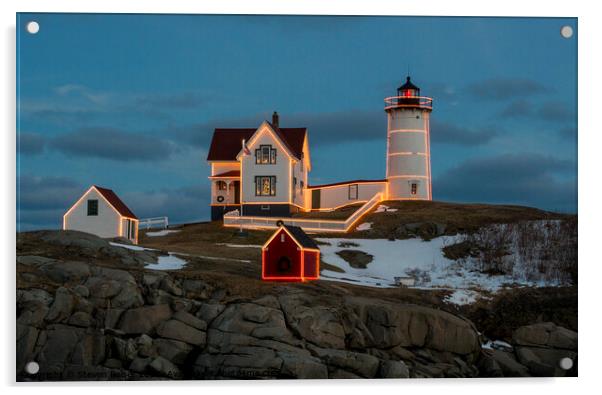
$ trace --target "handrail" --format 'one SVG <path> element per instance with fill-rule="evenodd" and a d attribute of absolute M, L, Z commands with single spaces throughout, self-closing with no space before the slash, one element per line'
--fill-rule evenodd
<path fill-rule="evenodd" d="M 233 213 L 229 215 L 224 215 L 223 220 L 224 226 L 240 226 L 244 228 L 264 228 L 275 229 L 278 227 L 277 223 L 282 220 L 286 225 L 298 226 L 308 231 L 327 232 L 346 232 L 364 215 L 382 201 L 382 192 L 378 192 L 369 200 L 345 220 L 312 219 L 294 218 L 247 216 L 241 216 Z"/>
<path fill-rule="evenodd" d="M 150 225 L 159 224 L 163 224 L 163 228 L 168 228 L 169 224 L 167 215 L 163 217 L 157 217 L 141 219 L 139 221 L 139 228 L 148 229 L 152 226 Z"/>
<path fill-rule="evenodd" d="M 432 110 L 433 99 L 429 97 L 417 96 L 392 96 L 384 99 L 385 105 L 385 110 L 395 108 L 405 108 L 403 107 L 412 108 L 423 108 Z"/>

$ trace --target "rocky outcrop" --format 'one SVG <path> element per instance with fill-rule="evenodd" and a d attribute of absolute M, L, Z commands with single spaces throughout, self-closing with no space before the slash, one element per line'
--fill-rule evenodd
<path fill-rule="evenodd" d="M 514 331 L 512 339 L 512 349 L 499 349 L 485 350 L 479 359 L 478 364 L 481 375 L 491 377 L 522 377 L 535 376 L 542 377 L 577 376 L 577 333 L 549 322 L 545 322 L 519 327 Z M 561 361 L 568 358 L 572 367 L 563 366 Z"/>
<path fill-rule="evenodd" d="M 531 349 L 576 345 L 576 337 L 558 328 L 548 328 L 545 335 L 534 329 L 517 331 L 517 357 L 491 356 L 486 360 L 482 355 L 478 332 L 470 321 L 446 312 L 422 306 L 341 294 L 326 295 L 312 291 L 311 287 L 279 286 L 263 297 L 247 299 L 224 299 L 227 292 L 196 277 L 141 269 L 129 270 L 127 266 L 105 266 L 97 258 L 99 248 L 108 248 L 106 242 L 91 239 L 65 241 L 43 233 L 46 239 L 76 250 L 77 260 L 67 262 L 29 254 L 18 256 L 18 275 L 17 310 L 17 371 L 19 380 L 128 380 L 162 378 L 177 379 L 266 378 L 391 378 L 422 377 L 474 377 L 486 368 L 504 375 L 525 368 L 524 374 L 543 372 L 540 365 L 547 356 Z M 32 377 L 23 371 L 28 361 L 38 361 L 41 371 Z"/>

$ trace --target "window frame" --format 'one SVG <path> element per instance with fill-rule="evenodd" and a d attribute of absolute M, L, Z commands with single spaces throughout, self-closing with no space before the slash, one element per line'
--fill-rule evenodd
<path fill-rule="evenodd" d="M 99 210 L 98 199 L 88 199 L 87 202 L 87 216 L 98 216 L 99 214 Z M 91 203 L 94 203 L 95 205 L 95 210 L 92 210 L 93 205 L 92 207 Z"/>
<path fill-rule="evenodd" d="M 357 184 L 350 184 L 348 187 L 348 200 L 358 200 L 359 192 L 359 185 Z M 354 188 L 355 190 L 354 194 L 355 196 L 356 197 L 351 196 L 353 195 L 352 192 Z"/>
<path fill-rule="evenodd" d="M 227 181 L 219 180 L 216 183 L 217 192 L 218 191 L 226 191 L 228 190 L 228 186 L 226 182 Z M 223 186 L 223 188 L 220 187 Z"/>
<path fill-rule="evenodd" d="M 262 196 L 271 197 L 276 196 L 276 192 L 277 176 L 255 176 L 255 196 Z M 263 179 L 269 179 L 269 194 L 263 194 Z"/>
<path fill-rule="evenodd" d="M 410 194 L 413 195 L 417 195 L 417 193 L 418 183 L 414 182 L 415 183 L 411 183 L 410 188 Z"/>
<path fill-rule="evenodd" d="M 271 144 L 263 144 L 258 147 L 260 148 L 255 149 L 255 164 L 262 165 L 268 165 L 277 163 L 277 149 L 273 148 Z"/>

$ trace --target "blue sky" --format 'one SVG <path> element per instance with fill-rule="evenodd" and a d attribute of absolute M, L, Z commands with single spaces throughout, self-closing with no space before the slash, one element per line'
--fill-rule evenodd
<path fill-rule="evenodd" d="M 21 230 L 59 227 L 62 214 L 91 183 L 113 188 L 139 217 L 168 215 L 173 223 L 207 219 L 209 215 L 209 167 L 205 161 L 213 127 L 255 127 L 277 109 L 282 127 L 309 127 L 313 167 L 310 180 L 313 184 L 361 178 L 384 178 L 386 123 L 382 99 L 393 94 L 409 70 L 413 80 L 434 102 L 431 127 L 434 200 L 520 204 L 570 212 L 577 211 L 577 39 L 562 39 L 559 28 L 568 24 L 577 32 L 577 19 L 535 18 L 346 17 L 77 14 L 26 14 L 17 14 L 18 110 L 18 225 Z M 29 20 L 39 21 L 41 31 L 33 36 L 23 29 Z"/>

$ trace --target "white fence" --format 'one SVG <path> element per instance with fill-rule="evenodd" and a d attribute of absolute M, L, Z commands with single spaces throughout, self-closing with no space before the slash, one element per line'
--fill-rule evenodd
<path fill-rule="evenodd" d="M 237 212 L 226 213 L 223 218 L 224 226 L 233 227 L 239 227 L 247 229 L 273 229 L 277 228 L 280 221 L 285 224 L 302 227 L 305 231 L 320 232 L 338 232 L 342 233 L 346 232 L 362 217 L 382 201 L 382 193 L 379 192 L 350 216 L 345 220 L 312 219 L 285 217 L 275 217 L 239 216 Z"/>
<path fill-rule="evenodd" d="M 168 228 L 169 224 L 168 221 L 168 217 L 164 216 L 166 217 L 161 217 L 147 218 L 139 220 L 139 228 L 142 229 L 149 229 L 153 227 L 157 227 L 160 226 L 165 229 Z"/>

